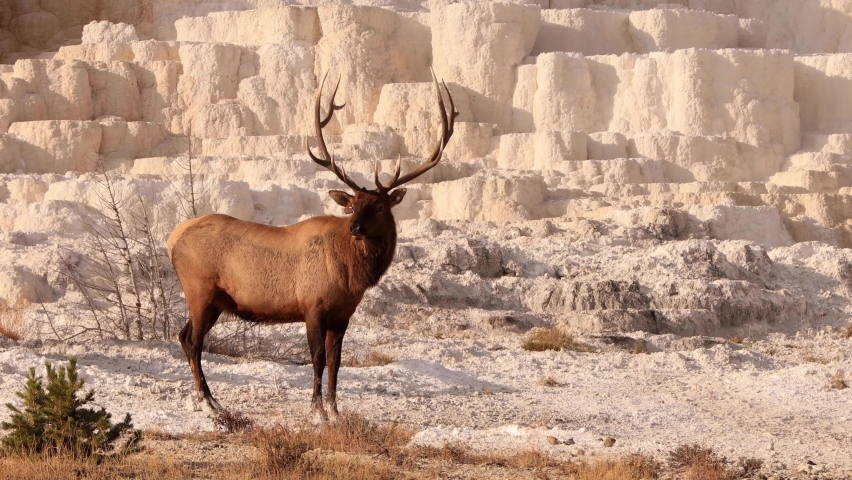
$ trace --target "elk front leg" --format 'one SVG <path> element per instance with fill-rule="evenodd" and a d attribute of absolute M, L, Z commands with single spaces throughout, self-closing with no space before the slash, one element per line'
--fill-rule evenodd
<path fill-rule="evenodd" d="M 337 404 L 337 377 L 341 359 L 342 343 L 348 324 L 348 318 L 343 324 L 327 330 L 325 340 L 326 356 L 328 367 L 328 386 L 326 399 L 326 403 L 330 406 L 332 419 L 336 419 L 339 415 Z"/>
<path fill-rule="evenodd" d="M 326 350 L 325 345 L 326 329 L 323 320 L 319 315 L 306 317 L 306 324 L 307 338 L 312 360 L 314 372 L 312 402 L 312 408 L 315 418 L 320 421 L 327 421 L 328 417 L 324 408 L 322 400 L 322 381 L 323 373 L 326 363 Z"/>

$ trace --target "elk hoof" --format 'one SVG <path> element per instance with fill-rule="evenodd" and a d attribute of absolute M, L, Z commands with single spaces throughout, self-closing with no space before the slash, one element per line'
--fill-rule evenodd
<path fill-rule="evenodd" d="M 222 405 L 216 400 L 212 397 L 206 397 L 200 402 L 201 406 L 201 410 L 205 412 L 214 412 L 223 410 Z"/>
<path fill-rule="evenodd" d="M 335 404 L 329 410 L 328 418 L 330 423 L 338 423 L 342 418 Z"/>
<path fill-rule="evenodd" d="M 329 418 L 325 411 L 320 409 L 314 409 L 311 419 L 311 423 L 315 425 L 321 425 L 327 423 L 329 420 Z"/>

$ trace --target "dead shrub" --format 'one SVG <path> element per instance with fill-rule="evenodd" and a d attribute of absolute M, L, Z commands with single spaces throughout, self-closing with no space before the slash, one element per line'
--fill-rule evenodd
<path fill-rule="evenodd" d="M 309 350 L 305 336 L 301 334 L 296 335 L 271 333 L 263 324 L 245 321 L 226 313 L 207 336 L 204 343 L 204 352 L 236 358 L 266 359 L 281 362 L 300 364 L 310 363 Z"/>
<path fill-rule="evenodd" d="M 838 369 L 833 373 L 830 383 L 830 388 L 835 389 L 844 389 L 849 387 L 846 381 L 844 371 Z"/>
<path fill-rule="evenodd" d="M 357 368 L 379 366 L 383 366 L 394 362 L 396 359 L 390 355 L 378 350 L 372 348 L 361 358 L 352 358 L 342 363 L 346 367 Z"/>
<path fill-rule="evenodd" d="M 669 463 L 672 468 L 683 473 L 688 480 L 720 480 L 729 478 L 724 463 L 724 458 L 717 455 L 712 449 L 706 448 L 696 444 L 691 445 L 681 445 L 669 454 Z"/>
<path fill-rule="evenodd" d="M 11 303 L 5 299 L 0 301 L 0 335 L 14 341 L 20 341 L 23 337 L 23 327 L 24 315 L 30 303 L 24 297 L 18 297 L 15 301 Z"/>
<path fill-rule="evenodd" d="M 300 478 L 322 476 L 326 478 L 398 478 L 391 469 L 376 462 L 366 463 L 357 461 L 354 455 L 361 454 L 375 455 L 380 454 L 388 455 L 392 451 L 399 451 L 415 433 L 396 424 L 385 426 L 372 424 L 363 417 L 350 413 L 344 413 L 335 424 L 326 423 L 317 427 L 305 425 L 298 429 L 279 427 L 256 430 L 251 443 L 260 451 L 265 474 L 281 477 Z M 334 452 L 350 454 L 334 456 Z"/>
<path fill-rule="evenodd" d="M 235 433 L 252 430 L 257 427 L 254 420 L 240 412 L 226 410 L 222 409 L 217 411 L 212 417 L 213 425 L 220 431 L 228 433 Z"/>
<path fill-rule="evenodd" d="M 548 387 L 557 387 L 562 386 L 562 384 L 554 379 L 554 378 L 550 376 L 545 376 L 547 377 L 540 377 L 537 383 L 541 386 Z"/>
<path fill-rule="evenodd" d="M 595 352 L 594 348 L 586 344 L 575 341 L 572 333 L 563 330 L 555 327 L 538 329 L 534 330 L 527 336 L 522 346 L 523 350 L 539 352 L 550 350 L 565 350 L 579 352 Z"/>
<path fill-rule="evenodd" d="M 686 480 L 732 480 L 745 478 L 759 471 L 763 464 L 762 460 L 750 458 L 741 457 L 735 466 L 728 466 L 726 458 L 715 453 L 712 449 L 693 444 L 680 446 L 669 454 L 669 465 L 675 470 L 683 474 Z"/>
<path fill-rule="evenodd" d="M 761 469 L 763 465 L 763 461 L 755 458 L 751 458 L 741 457 L 738 461 L 737 466 L 743 476 L 750 476 L 755 474 Z"/>
<path fill-rule="evenodd" d="M 827 365 L 831 361 L 830 359 L 812 354 L 808 354 L 803 357 L 803 361 L 809 363 L 817 363 L 823 365 Z"/>

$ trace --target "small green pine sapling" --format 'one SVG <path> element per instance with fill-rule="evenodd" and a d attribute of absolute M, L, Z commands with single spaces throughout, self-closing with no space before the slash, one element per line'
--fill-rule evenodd
<path fill-rule="evenodd" d="M 11 404 L 5 404 L 11 412 L 10 422 L 1 422 L 2 429 L 10 431 L 2 440 L 2 450 L 7 454 L 44 455 L 65 455 L 75 457 L 100 456 L 109 452 L 120 435 L 126 431 L 133 432 L 130 413 L 122 422 L 112 425 L 110 414 L 103 408 L 96 410 L 83 407 L 94 400 L 94 391 L 90 390 L 81 397 L 76 394 L 83 388 L 84 380 L 78 377 L 75 357 L 71 357 L 68 366 L 55 369 L 49 362 L 45 362 L 47 381 L 46 390 L 41 376 L 36 376 L 35 368 L 30 368 L 24 390 L 15 394 L 24 402 L 22 411 Z M 138 439 L 138 435 L 132 435 L 131 443 Z"/>

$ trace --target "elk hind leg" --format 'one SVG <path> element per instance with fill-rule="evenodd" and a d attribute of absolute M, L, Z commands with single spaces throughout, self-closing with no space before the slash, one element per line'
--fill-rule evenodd
<path fill-rule="evenodd" d="M 204 338 L 217 321 L 222 311 L 209 302 L 205 305 L 190 305 L 189 311 L 190 319 L 180 333 L 179 338 L 191 368 L 199 401 L 203 401 L 205 405 L 211 409 L 222 409 L 221 405 L 213 398 L 202 369 L 201 360 Z"/>

